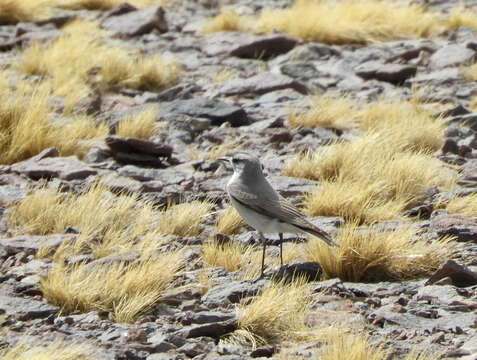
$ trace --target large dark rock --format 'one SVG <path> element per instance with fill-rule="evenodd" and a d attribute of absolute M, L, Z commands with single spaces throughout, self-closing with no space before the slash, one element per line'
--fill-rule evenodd
<path fill-rule="evenodd" d="M 161 104 L 160 112 L 169 118 L 175 115 L 187 115 L 193 117 L 201 117 L 210 119 L 213 125 L 220 125 L 225 122 L 229 122 L 233 126 L 238 127 L 236 126 L 248 125 L 250 122 L 246 113 L 243 109 L 237 106 L 229 104 L 219 100 L 202 98 L 192 98 L 194 99 L 178 100 Z"/>
<path fill-rule="evenodd" d="M 375 79 L 381 81 L 388 82 L 394 84 L 400 84 L 409 78 L 413 77 L 417 71 L 417 66 L 412 65 L 390 64 L 383 64 L 378 62 L 372 61 L 374 62 L 368 62 L 361 65 L 356 68 L 356 74 L 362 78 L 366 80 Z"/>
<path fill-rule="evenodd" d="M 136 138 L 116 136 L 115 134 L 110 136 L 106 137 L 105 141 L 111 152 L 113 157 L 120 163 L 131 164 L 145 165 L 157 167 L 165 167 L 166 165 L 164 161 L 159 158 L 164 158 L 169 159 L 172 154 L 172 147 L 168 145 L 156 143 L 151 141 Z"/>
<path fill-rule="evenodd" d="M 273 279 L 277 281 L 292 281 L 297 278 L 302 279 L 306 281 L 316 281 L 320 278 L 322 271 L 320 264 L 316 262 L 306 262 L 304 263 L 292 264 L 288 264 L 281 266 L 277 272 L 273 275 Z"/>
<path fill-rule="evenodd" d="M 170 157 L 172 153 L 172 149 L 169 145 L 159 144 L 151 141 L 135 138 L 127 137 L 123 137 L 114 135 L 106 137 L 106 143 L 110 149 L 114 152 L 124 152 L 141 153 L 161 157 Z"/>
<path fill-rule="evenodd" d="M 137 36 L 156 31 L 163 33 L 168 31 L 168 27 L 164 9 L 160 6 L 155 6 L 146 9 L 133 11 L 121 12 L 111 12 L 101 23 L 102 27 L 108 30 L 116 32 L 119 36 L 130 37 Z"/>
<path fill-rule="evenodd" d="M 233 56 L 244 58 L 258 58 L 265 59 L 286 53 L 295 47 L 298 41 L 288 36 L 280 34 L 258 35 L 241 32 L 226 31 L 209 34 L 205 37 L 202 45 L 202 49 L 207 55 L 212 56 L 222 55 Z"/>
<path fill-rule="evenodd" d="M 189 326 L 184 328 L 179 331 L 180 336 L 187 338 L 194 338 L 203 336 L 208 337 L 218 338 L 223 335 L 224 335 L 233 331 L 237 328 L 237 324 L 236 320 L 228 320 L 230 321 L 216 322 L 208 323 Z"/>
<path fill-rule="evenodd" d="M 436 270 L 436 271 L 428 280 L 425 285 L 430 285 L 446 277 L 452 278 L 452 283 L 457 286 L 462 287 L 477 285 L 477 272 L 471 270 L 467 267 L 458 263 L 453 260 L 449 260 Z"/>

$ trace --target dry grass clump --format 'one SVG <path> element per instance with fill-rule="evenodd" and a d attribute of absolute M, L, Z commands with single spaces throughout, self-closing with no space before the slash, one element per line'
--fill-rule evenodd
<path fill-rule="evenodd" d="M 293 36 L 304 40 L 335 44 L 352 43 L 363 43 L 404 38 L 415 38 L 428 36 L 441 27 L 441 14 L 426 11 L 424 7 L 418 4 L 412 4 L 405 2 L 394 2 L 378 0 L 367 0 L 363 1 L 343 0 L 339 1 L 327 0 L 318 1 L 314 0 L 296 0 L 291 6 L 283 9 L 264 9 L 258 17 L 252 19 L 245 16 L 240 16 L 230 11 L 223 12 L 213 19 L 203 28 L 203 32 L 209 32 L 227 30 L 234 30 L 260 32 L 283 31 Z"/>
<path fill-rule="evenodd" d="M 120 136 L 137 138 L 144 139 L 149 139 L 154 133 L 158 126 L 155 120 L 156 119 L 155 112 L 151 107 L 139 113 L 128 117 L 127 117 L 119 121 L 117 125 L 116 134 Z"/>
<path fill-rule="evenodd" d="M 455 213 L 464 215 L 469 216 L 477 216 L 477 192 L 463 197 L 457 197 L 452 199 L 448 202 L 446 206 L 446 210 L 451 213 Z"/>
<path fill-rule="evenodd" d="M 72 244 L 66 244 L 57 251 L 56 258 L 80 253 L 91 252 L 98 258 L 115 253 L 131 250 L 137 250 L 144 254 L 150 254 L 159 248 L 162 244 L 164 234 L 174 234 L 182 236 L 193 236 L 199 233 L 201 223 L 212 205 L 206 202 L 194 201 L 190 203 L 183 203 L 171 206 L 163 212 L 157 211 L 151 202 L 139 198 L 137 194 L 112 195 L 104 185 L 95 183 L 91 185 L 80 194 L 70 193 L 63 193 L 55 189 L 39 189 L 10 207 L 8 213 L 10 223 L 17 233 L 25 233 L 42 235 L 63 232 L 66 227 L 70 226 L 79 230 L 80 234 L 77 240 Z"/>
<path fill-rule="evenodd" d="M 343 216 L 348 220 L 355 220 L 361 223 L 366 223 L 397 217 L 407 204 L 420 198 L 426 188 L 434 186 L 444 189 L 450 189 L 455 182 L 455 173 L 449 169 L 445 168 L 441 162 L 430 155 L 422 152 L 413 153 L 404 151 L 409 144 L 403 139 L 390 137 L 378 132 L 357 137 L 348 142 L 336 143 L 312 153 L 298 155 L 286 164 L 283 171 L 285 175 L 321 180 L 321 184 L 305 197 L 304 205 L 309 215 Z"/>
<path fill-rule="evenodd" d="M 199 234 L 201 229 L 201 224 L 206 216 L 209 214 L 212 207 L 212 203 L 205 201 L 200 201 L 196 200 L 188 203 L 182 203 L 168 206 L 161 214 L 157 228 L 158 231 L 163 234 L 172 234 L 180 236 L 195 236 Z"/>
<path fill-rule="evenodd" d="M 45 86 L 40 86 L 26 92 L 21 89 L 14 90 L 5 85 L 0 86 L 0 163 L 9 164 L 20 161 L 35 155 L 44 149 L 50 147 L 56 147 L 63 156 L 74 155 L 80 155 L 86 150 L 86 146 L 82 144 L 82 140 L 96 138 L 107 135 L 108 130 L 105 124 L 96 124 L 92 118 L 85 116 L 76 116 L 66 121 L 52 123 L 49 118 L 50 108 L 48 104 L 49 88 Z"/>
<path fill-rule="evenodd" d="M 418 198 L 427 187 L 435 186 L 445 189 L 451 188 L 455 181 L 455 173 L 449 169 L 443 167 L 440 161 L 424 153 L 413 153 L 396 151 L 404 148 L 404 144 L 392 140 L 377 133 L 370 133 L 354 139 L 349 142 L 337 143 L 312 153 L 302 154 L 297 156 L 285 165 L 284 171 L 285 175 L 309 178 L 322 181 L 320 185 L 305 198 L 305 207 L 310 215 L 314 216 L 318 215 L 343 216 L 347 219 L 357 219 L 361 222 L 369 222 L 391 218 L 397 216 L 399 212 L 407 203 Z M 385 207 L 391 211 L 382 211 Z"/>
<path fill-rule="evenodd" d="M 41 290 L 45 298 L 51 303 L 61 307 L 63 313 L 70 313 L 74 311 L 80 311 L 85 312 L 93 310 L 109 311 L 114 317 L 115 321 L 127 323 L 133 321 L 136 316 L 150 309 L 160 298 L 163 291 L 173 285 L 174 278 L 181 272 L 181 256 L 179 252 L 167 252 L 144 261 L 129 263 L 114 263 L 91 268 L 84 264 L 68 267 L 57 263 L 46 277 L 41 282 Z"/>
<path fill-rule="evenodd" d="M 4 351 L 0 351 L 0 360 L 29 360 L 33 359 L 38 360 L 49 360 L 53 359 L 58 360 L 86 360 L 90 359 L 91 349 L 89 345 L 82 343 L 74 343 L 70 344 L 62 341 L 57 341 L 47 345 L 35 345 L 29 344 L 25 341 L 24 343 L 20 343 L 12 347 L 8 348 Z"/>
<path fill-rule="evenodd" d="M 231 336 L 232 341 L 251 344 L 253 346 L 261 344 L 275 344 L 286 340 L 290 341 L 294 339 L 298 339 L 307 328 L 305 321 L 306 312 L 312 305 L 311 289 L 305 286 L 302 281 L 298 280 L 288 284 L 278 283 L 272 283 L 266 288 L 249 303 L 245 305 L 242 304 L 237 307 L 238 323 L 238 329 Z"/>
<path fill-rule="evenodd" d="M 240 15 L 235 12 L 231 10 L 225 10 L 207 22 L 202 29 L 202 33 L 208 33 L 222 31 L 238 31 L 243 30 L 244 25 L 243 24 L 243 20 Z"/>
<path fill-rule="evenodd" d="M 326 127 L 342 129 L 356 127 L 364 131 L 381 132 L 392 140 L 405 143 L 401 145 L 413 150 L 436 151 L 441 148 L 444 129 L 444 120 L 432 116 L 432 111 L 424 107 L 418 100 L 415 95 L 408 100 L 401 100 L 381 98 L 368 104 L 359 103 L 346 96 L 342 97 L 334 97 L 325 95 L 313 97 L 310 110 L 303 112 L 294 111 L 288 115 L 289 125 L 296 127 Z"/>
<path fill-rule="evenodd" d="M 431 242 L 415 238 L 416 229 L 409 227 L 403 227 L 393 231 L 380 231 L 376 229 L 358 229 L 356 224 L 351 223 L 342 227 L 336 240 L 340 247 L 331 248 L 324 245 L 316 239 L 312 239 L 306 244 L 307 249 L 305 253 L 309 260 L 319 262 L 323 268 L 325 277 L 329 278 L 338 277 L 347 281 L 379 280 L 386 279 L 405 279 L 414 278 L 430 274 L 446 259 L 448 259 L 455 246 L 447 239 Z"/>
<path fill-rule="evenodd" d="M 316 352 L 321 360 L 381 360 L 386 358 L 387 353 L 381 346 L 371 345 L 368 337 L 343 331 L 343 329 L 336 328 L 335 331 L 327 331 L 320 337 L 324 344 L 322 348 Z"/>
<path fill-rule="evenodd" d="M 477 64 L 471 64 L 473 65 L 466 66 L 461 68 L 460 71 L 461 74 L 465 80 L 470 81 L 476 81 L 477 79 Z"/>
<path fill-rule="evenodd" d="M 54 95 L 65 97 L 66 111 L 70 111 L 75 102 L 88 95 L 95 88 L 108 90 L 123 87 L 144 90 L 158 90 L 173 83 L 178 79 L 179 69 L 178 64 L 173 62 L 165 62 L 154 56 L 147 56 L 132 54 L 124 49 L 104 44 L 101 39 L 108 33 L 99 28 L 96 23 L 83 20 L 77 20 L 63 27 L 64 34 L 52 42 L 46 45 L 35 43 L 25 49 L 17 68 L 25 73 L 43 76 L 51 82 Z M 95 54 L 93 59 L 83 54 Z"/>
<path fill-rule="evenodd" d="M 235 209 L 235 208 L 229 205 L 217 218 L 214 225 L 214 232 L 219 233 L 231 235 L 237 233 L 240 228 L 244 225 L 244 221 L 239 214 Z"/>
<path fill-rule="evenodd" d="M 240 268 L 250 261 L 251 256 L 254 251 L 253 247 L 240 244 L 233 242 L 229 242 L 222 244 L 212 240 L 205 243 L 202 248 L 202 261 L 208 266 L 213 266 L 222 267 L 229 272 L 233 272 L 240 269 Z"/>
<path fill-rule="evenodd" d="M 309 128 L 314 127 L 322 127 L 344 129 L 355 126 L 355 115 L 357 108 L 357 104 L 347 97 L 334 97 L 325 95 L 323 96 L 315 96 L 312 100 L 311 109 L 303 113 L 298 111 L 292 111 L 288 117 L 288 122 L 291 127 L 305 127 Z"/>
<path fill-rule="evenodd" d="M 55 189 L 44 188 L 35 191 L 30 195 L 16 203 L 9 208 L 9 222 L 17 233 L 23 233 L 43 235 L 54 233 L 61 233 L 69 226 L 76 228 L 81 232 L 78 238 L 73 244 L 66 244 L 58 250 L 56 257 L 63 257 L 79 253 L 92 252 L 96 257 L 100 257 L 137 248 L 143 249 L 147 243 L 152 248 L 159 248 L 161 236 L 154 225 L 158 218 L 158 213 L 150 202 L 139 199 L 138 195 L 126 194 L 115 196 L 108 192 L 105 186 L 98 184 L 93 184 L 79 194 L 73 193 L 63 193 Z M 139 243 L 136 239 L 143 239 Z"/>
<path fill-rule="evenodd" d="M 452 9 L 452 10 L 446 18 L 445 23 L 446 28 L 450 29 L 460 27 L 468 27 L 477 28 L 477 13 L 473 10 L 466 9 L 461 3 L 460 5 Z"/>
<path fill-rule="evenodd" d="M 13 24 L 22 21 L 32 21 L 48 14 L 47 6 L 50 0 L 29 0 L 25 1 L 13 0 L 0 0 L 0 24 Z"/>

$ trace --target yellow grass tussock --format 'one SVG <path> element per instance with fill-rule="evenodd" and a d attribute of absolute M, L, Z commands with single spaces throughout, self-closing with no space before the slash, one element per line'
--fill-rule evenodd
<path fill-rule="evenodd" d="M 131 322 L 140 314 L 150 309 L 160 298 L 163 291 L 173 285 L 175 277 L 179 274 L 182 267 L 180 252 L 167 252 L 144 261 L 129 263 L 116 263 L 98 266 L 91 268 L 84 264 L 68 267 L 57 263 L 45 278 L 41 282 L 41 291 L 48 302 L 61 307 L 63 313 L 70 313 L 74 311 L 80 311 L 85 312 L 93 310 L 109 311 L 116 321 L 126 323 Z"/>
<path fill-rule="evenodd" d="M 149 108 L 139 113 L 128 117 L 127 117 L 119 121 L 116 132 L 117 135 L 127 137 L 131 137 L 143 139 L 149 139 L 154 133 L 154 131 L 159 127 L 155 120 L 155 112 L 153 108 Z"/>
<path fill-rule="evenodd" d="M 9 348 L 8 348 L 3 351 L 0 350 L 0 360 L 28 360 L 32 359 L 39 360 L 49 360 L 53 359 L 58 360 L 89 360 L 91 351 L 92 348 L 88 345 L 83 343 L 66 343 L 62 341 L 57 341 L 47 345 L 33 345 L 25 341 Z"/>
<path fill-rule="evenodd" d="M 347 97 L 335 97 L 327 95 L 323 95 L 319 96 L 316 96 L 311 99 L 311 109 L 303 113 L 294 109 L 288 116 L 288 122 L 290 126 L 295 127 L 307 127 L 305 128 L 320 127 L 343 129 L 350 128 L 356 125 L 356 116 L 357 104 Z"/>
<path fill-rule="evenodd" d="M 162 237 L 155 227 L 159 214 L 150 202 L 139 199 L 137 195 L 127 194 L 115 196 L 108 192 L 104 185 L 92 184 L 80 194 L 70 193 L 63 193 L 55 189 L 42 188 L 35 191 L 27 197 L 12 205 L 8 211 L 9 223 L 19 233 L 24 233 L 44 235 L 52 233 L 62 233 L 66 227 L 71 226 L 79 230 L 80 234 L 75 242 L 66 244 L 57 251 L 56 258 L 61 258 L 79 253 L 92 252 L 97 258 L 115 253 L 136 249 L 144 253 L 149 253 L 160 246 Z"/>
<path fill-rule="evenodd" d="M 441 21 L 442 15 L 427 11 L 421 5 L 404 2 L 395 2 L 379 0 L 367 0 L 363 1 L 343 0 L 339 1 L 325 0 L 297 0 L 290 6 L 283 9 L 264 9 L 256 18 L 242 17 L 230 11 L 223 12 L 213 19 L 203 28 L 204 32 L 232 30 L 260 32 L 283 31 L 295 37 L 308 41 L 313 41 L 336 44 L 351 43 L 363 43 L 404 38 L 416 38 L 430 36 L 436 30 L 442 27 Z"/>
<path fill-rule="evenodd" d="M 249 303 L 245 305 L 240 305 L 237 307 L 238 323 L 238 329 L 231 336 L 232 341 L 244 342 L 254 346 L 262 344 L 274 344 L 279 343 L 285 340 L 290 341 L 294 339 L 299 339 L 307 328 L 305 321 L 306 312 L 308 311 L 312 304 L 311 290 L 299 280 L 287 284 L 279 283 L 271 283 Z"/>
<path fill-rule="evenodd" d="M 244 224 L 243 220 L 236 210 L 230 204 L 217 218 L 214 225 L 214 232 L 219 233 L 231 235 L 237 233 L 238 231 Z"/>
<path fill-rule="evenodd" d="M 285 175 L 321 180 L 321 184 L 305 197 L 304 205 L 309 215 L 343 216 L 348 220 L 354 220 L 367 223 L 396 217 L 406 204 L 419 198 L 426 188 L 434 186 L 444 189 L 450 189 L 455 182 L 456 174 L 432 156 L 422 152 L 412 153 L 403 151 L 406 147 L 405 139 L 384 136 L 379 133 L 367 133 L 348 142 L 336 143 L 312 153 L 300 154 L 286 164 L 283 171 Z"/>
<path fill-rule="evenodd" d="M 246 263 L 250 262 L 251 255 L 254 251 L 253 247 L 239 244 L 233 242 L 229 242 L 222 244 L 212 240 L 205 242 L 202 248 L 202 260 L 205 265 L 223 267 L 226 271 L 232 272 L 241 269 Z"/>
<path fill-rule="evenodd" d="M 347 97 L 336 97 L 324 95 L 312 98 L 311 109 L 305 112 L 293 111 L 288 116 L 288 123 L 294 127 L 315 127 L 319 126 L 339 129 L 356 128 L 370 132 L 381 132 L 389 138 L 403 143 L 402 145 L 412 150 L 433 152 L 441 148 L 444 129 L 444 123 L 442 119 L 434 117 L 431 111 L 423 106 L 414 96 L 407 100 L 380 98 L 364 105 Z"/>
<path fill-rule="evenodd" d="M 474 10 L 466 9 L 461 3 L 460 5 L 452 9 L 448 16 L 446 17 L 445 22 L 446 27 L 450 29 L 460 27 L 468 27 L 477 28 L 477 12 Z"/>
<path fill-rule="evenodd" d="M 369 336 L 347 332 L 345 330 L 337 328 L 335 331 L 327 331 L 320 337 L 324 344 L 321 349 L 317 351 L 318 358 L 325 360 L 381 360 L 386 358 L 387 352 L 382 347 L 370 344 Z"/>
<path fill-rule="evenodd" d="M 25 1 L 11 0 L 0 0 L 0 24 L 13 24 L 22 21 L 31 21 L 42 17 L 48 15 L 48 11 L 47 6 L 51 0 L 29 0 Z"/>
<path fill-rule="evenodd" d="M 451 213 L 461 214 L 468 216 L 477 216 L 477 194 L 475 193 L 462 197 L 457 197 L 452 199 L 448 202 L 446 206 L 446 210 Z"/>
<path fill-rule="evenodd" d="M 48 100 L 49 90 L 47 86 L 40 86 L 26 91 L 19 89 L 15 91 L 4 84 L 0 89 L 0 163 L 9 164 L 20 161 L 35 155 L 47 147 L 56 147 L 62 156 L 75 155 L 80 155 L 85 152 L 86 146 L 82 145 L 82 140 L 106 136 L 107 128 L 105 124 L 96 124 L 92 118 L 85 116 L 77 116 L 67 120 L 54 123 L 50 121 Z"/>
<path fill-rule="evenodd" d="M 403 227 L 393 231 L 380 231 L 376 229 L 359 229 L 355 222 L 342 227 L 336 240 L 340 246 L 336 248 L 330 248 L 315 239 L 310 239 L 306 246 L 308 259 L 321 263 L 326 278 L 338 277 L 347 281 L 379 280 L 388 279 L 405 279 L 414 278 L 430 274 L 446 259 L 448 259 L 455 246 L 448 238 L 432 242 L 415 238 L 416 229 L 409 227 Z"/>
<path fill-rule="evenodd" d="M 154 56 L 147 56 L 132 54 L 124 49 L 104 44 L 101 39 L 108 33 L 98 27 L 96 23 L 83 20 L 77 20 L 63 27 L 63 34 L 52 42 L 45 45 L 34 43 L 24 51 L 17 68 L 25 73 L 47 77 L 52 84 L 54 95 L 65 97 L 66 111 L 70 111 L 75 102 L 88 95 L 95 88 L 107 90 L 122 87 L 145 90 L 156 90 L 174 83 L 177 79 L 179 72 L 179 65 L 174 62 L 165 62 Z M 93 61 L 83 54 L 95 54 Z"/>
<path fill-rule="evenodd" d="M 460 70 L 460 72 L 463 78 L 468 81 L 476 81 L 477 79 L 477 64 L 473 64 L 471 65 L 462 67 Z"/>
<path fill-rule="evenodd" d="M 169 206 L 161 213 L 157 227 L 158 231 L 163 234 L 171 234 L 181 236 L 194 236 L 199 234 L 201 229 L 201 225 L 207 215 L 209 215 L 212 207 L 212 203 L 205 201 L 200 201 L 196 200 L 188 203 L 181 203 Z"/>
<path fill-rule="evenodd" d="M 243 18 L 235 12 L 231 10 L 225 10 L 207 22 L 202 29 L 202 33 L 209 33 L 221 31 L 236 31 L 243 30 Z"/>

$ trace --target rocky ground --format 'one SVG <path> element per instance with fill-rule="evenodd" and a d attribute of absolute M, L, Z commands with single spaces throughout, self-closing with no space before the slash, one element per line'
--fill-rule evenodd
<path fill-rule="evenodd" d="M 241 149 L 259 155 L 271 180 L 285 197 L 297 203 L 314 182 L 280 175 L 283 163 L 298 151 L 315 148 L 351 134 L 323 128 L 301 129 L 287 127 L 286 117 L 290 108 L 300 106 L 310 93 L 345 92 L 361 99 L 410 96 L 412 87 L 426 85 L 425 97 L 430 101 L 440 101 L 449 115 L 443 148 L 435 156 L 459 169 L 458 185 L 452 192 L 461 194 L 477 192 L 477 115 L 468 104 L 477 92 L 477 82 L 463 80 L 459 68 L 477 59 L 477 29 L 459 28 L 445 32 L 437 39 L 402 40 L 361 46 L 349 45 L 336 46 L 301 41 L 279 33 L 265 35 L 225 32 L 204 35 L 199 31 L 205 19 L 218 13 L 219 5 L 216 1 L 182 1 L 165 5 L 160 12 L 154 7 L 139 11 L 125 5 L 106 12 L 82 11 L 62 11 L 47 21 L 0 26 L 0 63 L 8 64 L 15 60 L 15 49 L 34 39 L 51 39 L 67 18 L 81 16 L 98 19 L 127 46 L 147 52 L 173 55 L 185 67 L 177 84 L 159 93 L 127 89 L 113 94 L 97 94 L 81 103 L 87 110 L 112 125 L 127 113 L 136 113 L 149 106 L 154 109 L 157 119 L 166 125 L 149 142 L 111 135 L 88 152 L 82 160 L 72 157 L 60 157 L 55 149 L 47 149 L 30 159 L 0 168 L 0 199 L 2 219 L 0 229 L 0 341 L 6 346 L 21 341 L 46 344 L 59 337 L 68 342 L 83 340 L 93 343 L 97 359 L 244 359 L 252 357 L 269 358 L 279 350 L 272 345 L 254 349 L 220 342 L 220 337 L 234 330 L 236 321 L 234 305 L 257 293 L 268 281 L 253 282 L 242 280 L 220 268 L 213 269 L 215 284 L 204 294 L 197 288 L 170 290 L 150 314 L 139 317 L 134 324 L 117 324 L 102 312 L 61 315 L 60 308 L 43 300 L 38 277 L 51 267 L 51 260 L 35 258 L 35 253 L 46 241 L 56 247 L 72 235 L 67 233 L 43 236 L 13 235 L 5 213 L 9 204 L 25 196 L 30 186 L 43 182 L 74 190 L 98 177 L 114 191 L 126 190 L 138 193 L 160 205 L 172 201 L 210 198 L 217 202 L 217 210 L 225 205 L 223 187 L 229 173 L 220 168 L 217 160 L 203 160 L 210 146 L 233 142 Z M 477 359 L 477 217 L 467 217 L 436 210 L 417 220 L 424 236 L 454 235 L 462 246 L 434 277 L 400 282 L 352 283 L 334 279 L 312 282 L 315 291 L 324 291 L 319 305 L 352 323 L 364 323 L 373 341 L 392 348 L 390 358 L 398 358 L 412 349 L 423 349 L 442 354 L 442 358 Z M 212 231 L 212 221 L 208 221 L 201 236 L 176 240 L 188 249 L 189 271 L 197 270 L 201 244 Z M 254 13 L 265 6 L 284 6 L 288 1 L 242 1 L 235 6 L 244 14 Z M 301 343 L 291 350 L 299 358 L 312 358 L 315 344 Z M 337 219 L 318 219 L 332 233 L 341 222 Z M 244 227 L 238 238 L 249 240 L 254 234 Z M 445 8 L 450 3 L 431 1 L 431 6 Z"/>

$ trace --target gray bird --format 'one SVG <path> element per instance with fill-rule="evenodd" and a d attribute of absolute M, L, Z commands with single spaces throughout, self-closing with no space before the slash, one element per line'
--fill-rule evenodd
<path fill-rule="evenodd" d="M 319 238 L 331 246 L 338 246 L 328 234 L 306 220 L 305 215 L 277 193 L 264 176 L 261 163 L 256 157 L 246 153 L 241 152 L 229 157 L 218 158 L 222 161 L 230 162 L 234 172 L 227 184 L 226 190 L 232 204 L 247 224 L 256 229 L 263 246 L 261 274 L 260 279 L 264 274 L 264 265 L 266 245 L 265 233 L 278 233 L 280 238 L 280 261 L 283 266 L 282 244 L 283 240 L 283 233 L 293 233 L 310 234 Z"/>

